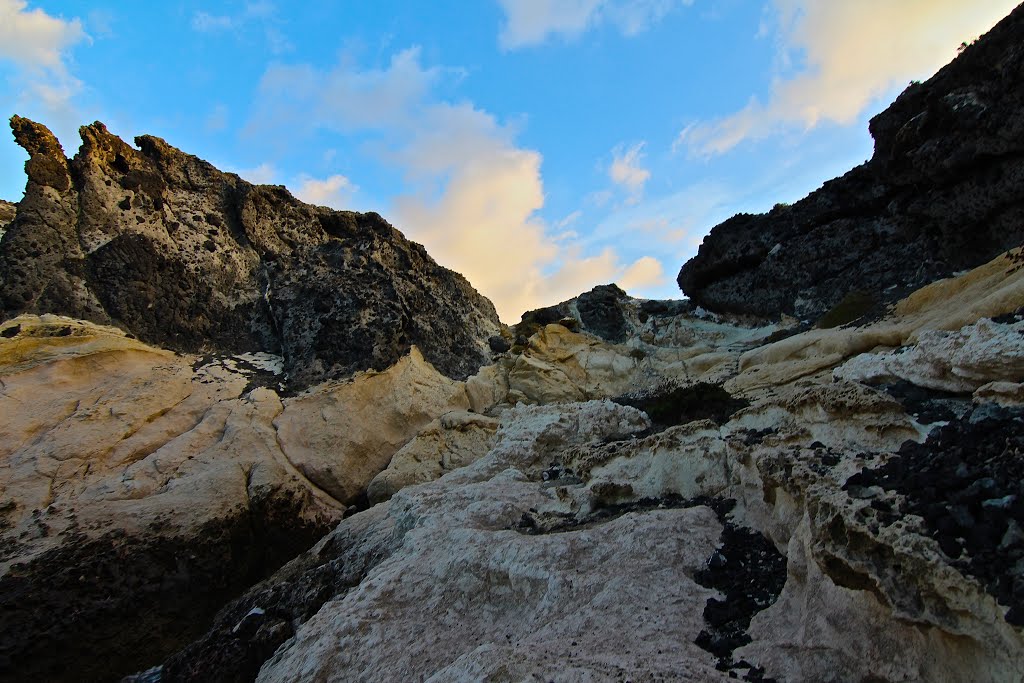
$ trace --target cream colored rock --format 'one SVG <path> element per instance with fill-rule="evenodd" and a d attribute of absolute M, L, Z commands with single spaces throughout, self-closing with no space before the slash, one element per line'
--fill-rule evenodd
<path fill-rule="evenodd" d="M 371 505 L 388 500 L 398 491 L 407 486 L 435 480 L 447 472 L 471 464 L 488 452 L 493 444 L 499 420 L 466 411 L 457 411 L 445 415 L 429 424 L 395 454 L 387 468 L 372 479 L 367 488 L 367 496 Z"/>
<path fill-rule="evenodd" d="M 253 501 L 295 501 L 295 523 L 325 524 L 340 518 L 344 507 L 304 479 L 280 451 L 272 422 L 283 410 L 275 392 L 260 388 L 243 394 L 249 381 L 245 373 L 221 364 L 192 370 L 193 359 L 151 348 L 113 329 L 51 316 L 25 316 L 6 322 L 21 326 L 18 335 L 0 340 L 0 479 L 3 483 L 6 537 L 16 548 L 0 566 L 2 570 L 65 542 L 65 532 L 97 537 L 113 530 L 146 536 L 195 534 L 208 522 L 245 515 Z"/>
<path fill-rule="evenodd" d="M 715 669 L 713 657 L 693 644 L 704 623 L 697 608 L 715 593 L 694 583 L 692 576 L 713 552 L 722 526 L 706 507 L 627 514 L 606 523 L 549 535 L 530 535 L 513 530 L 526 510 L 567 510 L 556 489 L 545 486 L 538 475 L 553 453 L 646 423 L 638 411 L 600 402 L 552 408 L 515 408 L 503 416 L 497 444 L 486 457 L 435 482 L 403 490 L 388 503 L 373 509 L 358 537 L 391 539 L 389 547 L 376 552 L 386 558 L 372 566 L 356 588 L 329 602 L 274 654 L 260 671 L 259 681 L 528 680 L 588 681 L 729 680 Z M 361 521 L 359 515 L 344 522 L 326 543 L 347 555 L 346 546 L 356 540 L 345 529 Z"/>
<path fill-rule="evenodd" d="M 768 430 L 774 433 L 774 438 L 782 442 L 809 445 L 816 441 L 835 449 L 884 451 L 897 448 L 906 440 L 922 441 L 927 435 L 927 429 L 915 423 L 898 402 L 886 395 L 857 383 L 843 381 L 825 384 L 797 382 L 777 389 L 774 394 L 737 413 L 724 429 L 728 433 L 737 433 L 741 430 Z"/>
<path fill-rule="evenodd" d="M 1016 382 L 995 381 L 981 386 L 974 392 L 973 397 L 975 403 L 983 403 L 992 402 L 1004 407 L 1020 406 L 1024 405 L 1024 383 Z"/>
<path fill-rule="evenodd" d="M 529 349 L 519 356 L 510 369 L 508 379 L 510 389 L 519 392 L 526 397 L 528 402 L 542 404 L 577 401 L 593 398 L 612 396 L 626 391 L 632 385 L 638 362 L 636 358 L 630 356 L 628 349 L 608 344 L 593 336 L 575 333 L 560 325 L 547 325 L 530 338 Z"/>
<path fill-rule="evenodd" d="M 312 482 L 338 500 L 349 503 L 362 494 L 372 479 L 387 467 L 395 453 L 434 419 L 443 413 L 470 407 L 464 385 L 439 374 L 413 346 L 411 353 L 386 371 L 359 373 L 350 381 L 316 387 L 297 397 L 285 400 L 283 413 L 274 420 L 281 448 L 291 462 Z"/>
<path fill-rule="evenodd" d="M 1011 336 L 1004 339 L 1007 344 L 1001 347 L 983 319 L 1011 313 L 1024 304 L 1024 272 L 1015 262 L 1020 252 L 1018 248 L 960 276 L 931 284 L 912 294 L 894 306 L 887 317 L 864 327 L 812 330 L 745 352 L 739 361 L 738 372 L 725 386 L 730 392 L 749 395 L 805 377 L 812 378 L 826 374 L 852 357 L 870 353 L 879 358 L 859 361 L 839 375 L 848 379 L 866 379 L 870 377 L 899 376 L 891 370 L 902 368 L 903 375 L 914 371 L 906 367 L 918 362 L 928 363 L 937 362 L 927 354 L 934 353 L 956 364 L 963 376 L 956 375 L 944 384 L 956 391 L 971 391 L 987 381 L 1006 377 L 985 379 L 991 372 L 1018 371 L 1020 346 Z M 924 345 L 921 356 L 893 361 L 885 354 L 901 347 L 917 345 L 920 340 Z M 952 347 L 962 342 L 973 345 L 988 355 L 980 362 L 971 361 L 968 352 L 952 357 Z M 968 326 L 975 326 L 974 338 L 957 341 L 956 335 L 949 337 L 942 332 L 952 332 Z M 1003 361 L 992 357 L 1007 352 Z M 941 367 L 932 374 L 941 374 Z"/>
<path fill-rule="evenodd" d="M 1024 378 L 1024 322 L 1006 325 L 983 319 L 956 332 L 938 330 L 919 333 L 915 345 L 890 352 L 863 354 L 851 359 L 833 372 L 836 377 L 853 381 L 872 383 L 901 380 L 930 389 L 959 393 L 970 393 L 984 385 L 995 381 L 1018 382 Z"/>
<path fill-rule="evenodd" d="M 466 380 L 466 393 L 472 410 L 479 414 L 488 414 L 498 405 L 507 401 L 509 391 L 508 378 L 508 371 L 513 359 L 505 357 L 496 363 L 481 368 L 479 372 Z"/>

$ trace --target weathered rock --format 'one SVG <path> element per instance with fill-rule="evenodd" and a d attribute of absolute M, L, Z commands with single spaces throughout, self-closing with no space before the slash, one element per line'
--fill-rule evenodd
<path fill-rule="evenodd" d="M 439 415 L 468 404 L 462 384 L 442 376 L 415 349 L 386 372 L 364 372 L 345 382 L 329 383 L 283 401 L 273 389 L 283 380 L 279 357 L 248 355 L 211 357 L 180 356 L 130 338 L 117 329 L 61 317 L 22 315 L 0 326 L 0 521 L 0 668 L 20 680 L 106 680 L 156 663 L 200 635 L 223 603 L 308 547 L 335 525 L 399 448 Z"/>
<path fill-rule="evenodd" d="M 915 345 L 890 352 L 858 355 L 836 369 L 834 375 L 840 378 L 869 383 L 877 383 L 903 380 L 922 387 L 955 393 L 970 393 L 987 384 L 998 381 L 1017 382 L 1024 380 L 1024 322 L 1007 325 L 996 324 L 987 318 L 956 332 L 932 331 L 920 334 Z"/>
<path fill-rule="evenodd" d="M 933 280 L 978 265 L 1024 241 L 1024 86 L 1024 54 L 1017 39 L 1024 27 L 1024 8 L 1019 8 L 928 81 L 910 86 L 889 108 L 870 121 L 876 148 L 872 159 L 791 206 L 778 206 L 767 215 L 739 215 L 714 228 L 701 245 L 698 255 L 682 267 L 678 280 L 683 291 L 695 302 L 714 311 L 746 312 L 767 315 L 789 314 L 813 321 L 853 292 L 866 292 L 879 301 L 891 301 Z"/>
<path fill-rule="evenodd" d="M 284 400 L 284 409 L 274 422 L 285 455 L 309 480 L 339 501 L 352 505 L 364 493 L 371 480 L 387 467 L 393 456 L 419 431 L 440 415 L 469 405 L 463 384 L 447 379 L 426 362 L 414 346 L 411 353 L 386 371 L 361 373 L 348 382 L 316 387 L 297 397 Z"/>
<path fill-rule="evenodd" d="M 489 358 L 488 340 L 500 327 L 494 307 L 457 274 L 437 265 L 420 245 L 410 242 L 378 215 L 331 210 L 299 203 L 282 187 L 252 185 L 150 136 L 139 137 L 133 149 L 97 123 L 81 128 L 83 146 L 70 162 L 47 128 L 17 116 L 10 120 L 17 141 L 29 152 L 27 192 L 0 246 L 0 312 L 5 318 L 22 312 L 53 313 L 119 326 L 147 342 L 180 351 L 267 352 L 283 355 L 289 384 L 298 389 L 320 380 L 347 377 L 360 370 L 388 368 L 416 344 L 429 362 L 449 377 L 466 378 Z"/>
<path fill-rule="evenodd" d="M 387 468 L 374 477 L 366 488 L 367 499 L 371 505 L 386 501 L 398 491 L 407 486 L 435 480 L 447 472 L 469 465 L 485 455 L 492 446 L 499 423 L 497 419 L 465 411 L 457 411 L 446 414 L 429 424 L 395 454 Z"/>

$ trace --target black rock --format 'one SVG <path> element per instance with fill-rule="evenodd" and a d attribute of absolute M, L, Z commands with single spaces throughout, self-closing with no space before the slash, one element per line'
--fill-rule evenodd
<path fill-rule="evenodd" d="M 772 315 L 784 313 L 817 320 L 853 293 L 874 304 L 836 318 L 847 321 L 882 310 L 883 305 L 914 289 L 959 270 L 975 267 L 1024 242 L 1024 52 L 1019 39 L 1024 30 L 1024 7 L 1020 7 L 924 84 L 912 83 L 889 108 L 872 119 L 869 127 L 876 144 L 873 158 L 791 206 L 779 206 L 763 215 L 740 214 L 715 227 L 704 240 L 697 255 L 680 269 L 678 285 L 694 302 L 713 311 Z"/>
<path fill-rule="evenodd" d="M 344 378 L 359 370 L 387 368 L 416 344 L 430 363 L 450 377 L 464 379 L 490 359 L 489 338 L 501 329 L 494 308 L 463 277 L 436 264 L 421 246 L 408 240 L 377 214 L 340 211 L 303 204 L 280 186 L 254 186 L 152 136 L 140 136 L 134 149 L 96 123 L 81 128 L 83 144 L 76 157 L 68 161 L 55 137 L 43 126 L 15 115 L 10 121 L 17 142 L 29 152 L 27 191 L 0 244 L 0 316 L 51 312 L 118 326 L 144 341 L 182 352 L 268 352 L 282 355 L 291 387 L 296 390 L 325 379 Z"/>

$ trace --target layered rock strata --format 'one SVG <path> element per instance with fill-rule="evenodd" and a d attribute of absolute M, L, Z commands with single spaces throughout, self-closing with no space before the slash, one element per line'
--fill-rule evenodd
<path fill-rule="evenodd" d="M 418 244 L 409 241 L 378 215 L 336 211 L 299 202 L 282 186 L 254 186 L 152 136 L 139 136 L 134 149 L 97 123 L 81 128 L 83 145 L 74 159 L 66 159 L 58 141 L 44 126 L 16 116 L 10 120 L 16 141 L 29 153 L 27 190 L 0 248 L 0 312 L 5 318 L 22 313 L 57 314 L 120 327 L 146 342 L 177 351 L 269 352 L 283 356 L 288 385 L 298 389 L 323 379 L 344 378 L 359 370 L 387 368 L 416 345 L 433 365 L 450 377 L 466 378 L 490 357 L 486 340 L 500 328 L 494 307 L 459 275 L 437 265 Z"/>
<path fill-rule="evenodd" d="M 683 266 L 677 279 L 681 288 L 693 301 L 714 311 L 748 312 L 763 315 L 789 314 L 813 321 L 846 299 L 848 304 L 859 302 L 857 318 L 928 282 L 979 265 L 1024 241 L 1024 57 L 1018 37 L 1024 29 L 1024 8 L 1017 9 L 927 82 L 911 84 L 889 108 L 872 119 L 869 128 L 876 143 L 873 158 L 791 206 L 779 205 L 765 215 L 738 215 L 714 228 L 702 243 L 698 255 Z"/>

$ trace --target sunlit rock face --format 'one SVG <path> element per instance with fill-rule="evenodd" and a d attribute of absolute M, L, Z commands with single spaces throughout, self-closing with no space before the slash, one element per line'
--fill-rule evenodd
<path fill-rule="evenodd" d="M 1024 201 L 1020 189 L 1024 181 L 1024 55 L 1019 48 L 1019 36 L 1024 28 L 1024 11 L 1019 8 L 928 81 L 911 84 L 893 104 L 869 123 L 875 146 L 873 158 L 791 206 L 779 206 L 766 215 L 738 215 L 715 227 L 702 243 L 698 255 L 683 266 L 677 281 L 690 299 L 712 310 L 776 315 L 783 313 L 814 320 L 853 293 L 868 295 L 878 303 L 889 303 L 928 282 L 979 265 L 1024 241 Z"/>
<path fill-rule="evenodd" d="M 409 241 L 377 214 L 359 214 L 303 204 L 279 186 L 254 186 L 152 136 L 139 136 L 136 149 L 108 132 L 101 122 L 80 128 L 83 144 L 75 158 L 66 159 L 58 141 L 44 126 L 16 116 L 10 120 L 16 141 L 29 153 L 27 189 L 0 248 L 0 309 L 6 317 L 24 312 L 59 314 L 118 326 L 149 343 L 180 351 L 268 352 L 283 356 L 289 386 L 299 389 L 317 381 L 346 377 L 359 370 L 387 368 L 416 345 L 432 365 L 451 378 L 465 378 L 488 359 L 487 339 L 500 330 L 495 308 L 459 275 L 437 265 L 418 244 Z"/>

